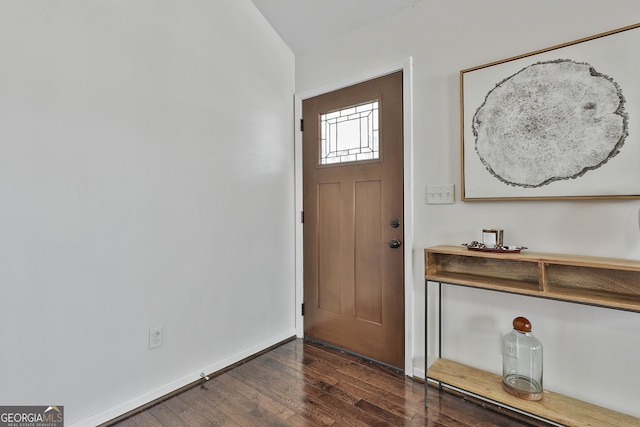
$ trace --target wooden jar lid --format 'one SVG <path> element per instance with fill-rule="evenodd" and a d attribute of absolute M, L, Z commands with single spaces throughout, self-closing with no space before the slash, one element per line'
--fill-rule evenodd
<path fill-rule="evenodd" d="M 513 320 L 513 328 L 518 331 L 523 332 L 531 332 L 532 328 L 531 324 L 529 320 L 523 317 L 518 317 Z"/>

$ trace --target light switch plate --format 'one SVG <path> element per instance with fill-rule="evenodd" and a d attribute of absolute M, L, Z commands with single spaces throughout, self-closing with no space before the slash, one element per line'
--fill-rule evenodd
<path fill-rule="evenodd" d="M 451 204 L 455 203 L 455 197 L 454 184 L 445 184 L 441 185 L 427 185 L 426 204 Z"/>

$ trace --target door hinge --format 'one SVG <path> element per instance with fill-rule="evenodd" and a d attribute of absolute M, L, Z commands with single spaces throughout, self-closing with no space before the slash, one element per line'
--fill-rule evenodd
<path fill-rule="evenodd" d="M 300 119 L 300 131 L 303 132 L 304 130 L 304 123 L 303 119 Z"/>
<path fill-rule="evenodd" d="M 304 211 L 301 211 L 300 214 L 300 222 L 303 223 L 304 223 Z"/>
<path fill-rule="evenodd" d="M 304 304 L 303 302 L 301 305 L 301 315 L 303 316 L 305 315 Z"/>

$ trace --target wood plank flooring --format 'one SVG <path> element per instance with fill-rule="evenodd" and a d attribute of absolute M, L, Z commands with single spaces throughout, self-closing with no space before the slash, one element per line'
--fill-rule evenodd
<path fill-rule="evenodd" d="M 433 387 L 429 389 L 429 407 L 425 409 L 423 384 L 386 368 L 321 345 L 295 339 L 212 378 L 202 386 L 193 387 L 150 408 L 112 425 L 116 427 L 217 426 L 427 426 L 439 427 L 492 426 L 514 427 L 535 425 L 517 419 Z"/>

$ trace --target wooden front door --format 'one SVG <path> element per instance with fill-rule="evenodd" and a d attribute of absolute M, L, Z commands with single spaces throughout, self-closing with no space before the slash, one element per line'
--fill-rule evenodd
<path fill-rule="evenodd" d="M 322 341 L 394 367 L 404 369 L 404 259 L 401 245 L 403 240 L 403 144 L 402 71 L 303 101 L 303 117 L 304 301 L 304 332 L 306 337 Z"/>

